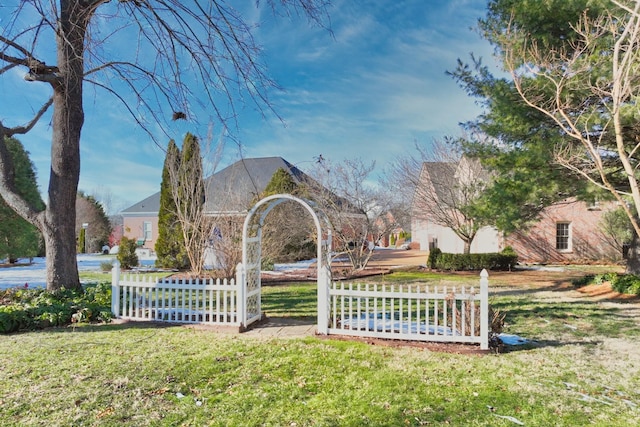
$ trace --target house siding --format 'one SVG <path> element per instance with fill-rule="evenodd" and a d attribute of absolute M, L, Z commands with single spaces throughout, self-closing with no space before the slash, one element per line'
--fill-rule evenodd
<path fill-rule="evenodd" d="M 529 263 L 559 263 L 600 260 L 619 260 L 622 256 L 622 248 L 617 248 L 609 241 L 601 230 L 600 224 L 604 213 L 617 207 L 614 203 L 601 204 L 596 210 L 585 203 L 571 198 L 543 210 L 537 223 L 526 230 L 512 233 L 505 238 L 505 244 L 511 246 L 519 256 L 520 262 Z M 558 223 L 568 223 L 570 227 L 569 250 L 556 250 L 556 228 Z"/>
<path fill-rule="evenodd" d="M 438 225 L 427 220 L 414 218 L 412 221 L 412 233 L 413 241 L 419 244 L 419 249 L 425 251 L 430 250 L 430 242 L 437 240 L 437 246 L 442 252 L 449 253 L 464 253 L 464 241 L 457 236 L 450 228 Z M 502 241 L 500 233 L 494 227 L 483 227 L 478 232 L 472 243 L 471 248 L 471 253 L 486 253 L 497 252 L 502 249 Z"/>
<path fill-rule="evenodd" d="M 147 214 L 148 215 L 125 216 L 123 219 L 123 233 L 126 238 L 137 240 L 144 239 L 144 243 L 142 247 L 155 251 L 155 245 L 158 235 L 158 219 L 157 215 Z M 144 222 L 151 222 L 151 239 L 145 239 L 144 232 Z"/>

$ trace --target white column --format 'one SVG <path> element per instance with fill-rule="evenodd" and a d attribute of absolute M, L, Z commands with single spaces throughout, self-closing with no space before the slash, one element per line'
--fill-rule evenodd
<path fill-rule="evenodd" d="M 246 304 L 247 303 L 246 298 L 247 286 L 245 269 L 243 263 L 238 263 L 236 270 L 236 285 L 237 293 L 236 291 L 237 299 L 236 304 L 237 316 L 237 320 L 240 324 L 240 328 L 245 328 L 247 323 Z"/>
<path fill-rule="evenodd" d="M 481 335 L 481 350 L 489 350 L 488 334 L 489 336 L 489 316 L 488 293 L 488 286 L 489 282 L 488 279 L 489 275 L 486 269 L 483 269 L 480 275 L 480 293 L 481 299 L 480 304 L 480 308 Z"/>
<path fill-rule="evenodd" d="M 113 264 L 112 271 L 112 291 L 111 308 L 113 316 L 116 318 L 120 317 L 120 287 L 119 283 L 120 277 L 120 262 L 116 259 Z"/>

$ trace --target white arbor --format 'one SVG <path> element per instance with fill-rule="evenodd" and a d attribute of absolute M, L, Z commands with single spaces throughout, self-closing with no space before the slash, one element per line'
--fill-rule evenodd
<path fill-rule="evenodd" d="M 240 307 L 241 323 L 244 328 L 261 318 L 261 257 L 262 229 L 265 219 L 271 210 L 282 203 L 292 201 L 301 205 L 309 212 L 313 219 L 316 227 L 317 257 L 318 326 L 318 333 L 326 335 L 328 331 L 329 313 L 328 307 L 329 301 L 329 288 L 331 281 L 330 255 L 332 240 L 332 228 L 327 217 L 317 206 L 314 202 L 296 197 L 289 194 L 277 194 L 262 199 L 250 210 L 244 222 L 243 231 L 243 245 L 242 264 L 239 268 L 243 278 L 241 286 Z M 323 232 L 322 223 L 324 223 L 326 232 Z"/>

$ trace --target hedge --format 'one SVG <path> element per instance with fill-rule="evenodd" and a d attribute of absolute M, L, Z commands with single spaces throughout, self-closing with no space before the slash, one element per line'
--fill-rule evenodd
<path fill-rule="evenodd" d="M 461 254 L 446 253 L 438 252 L 435 256 L 429 255 L 429 267 L 440 270 L 465 271 L 472 271 L 485 269 L 490 270 L 512 270 L 518 261 L 518 255 L 509 248 L 505 248 L 501 253 L 483 253 Z"/>

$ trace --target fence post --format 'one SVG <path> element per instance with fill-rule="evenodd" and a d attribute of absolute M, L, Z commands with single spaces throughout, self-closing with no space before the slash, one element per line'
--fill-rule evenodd
<path fill-rule="evenodd" d="M 120 263 L 116 258 L 113 263 L 112 272 L 112 287 L 111 310 L 114 317 L 116 318 L 120 317 L 120 287 L 119 283 L 120 277 Z"/>
<path fill-rule="evenodd" d="M 323 266 L 318 269 L 317 285 L 318 305 L 318 313 L 317 330 L 318 334 L 326 335 L 328 334 L 329 312 L 329 289 L 331 278 L 331 274 L 328 272 L 329 268 L 328 266 Z"/>
<path fill-rule="evenodd" d="M 240 325 L 240 329 L 245 329 L 247 321 L 246 316 L 246 281 L 244 265 L 242 263 L 238 263 L 236 267 L 236 287 L 237 291 L 236 293 L 237 299 L 236 303 L 237 313 L 237 321 Z"/>
<path fill-rule="evenodd" d="M 489 315 L 488 292 L 488 273 L 486 269 L 483 269 L 480 274 L 480 294 L 481 298 L 480 305 L 481 339 L 480 350 L 489 350 Z"/>

